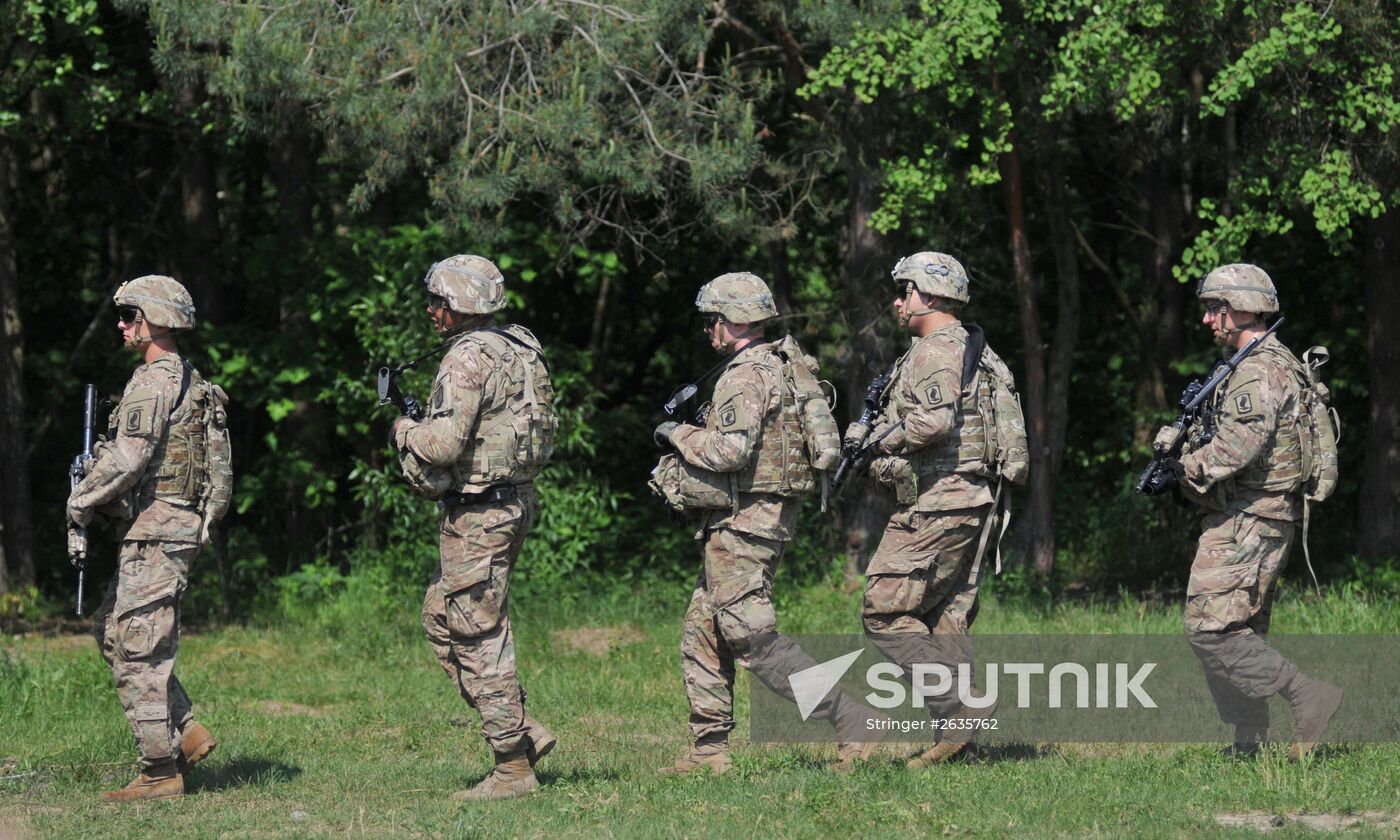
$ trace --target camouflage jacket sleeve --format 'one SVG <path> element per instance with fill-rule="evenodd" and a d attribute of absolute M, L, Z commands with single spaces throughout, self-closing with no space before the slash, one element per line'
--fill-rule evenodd
<path fill-rule="evenodd" d="M 94 445 L 94 461 L 89 472 L 70 495 L 68 505 L 71 515 L 83 525 L 94 509 L 115 499 L 138 483 L 165 434 L 180 389 L 181 371 L 180 365 L 156 362 L 137 370 L 127 385 L 120 403 L 113 414 L 116 437 Z"/>
<path fill-rule="evenodd" d="M 394 425 L 394 445 L 400 452 L 407 451 L 421 461 L 434 466 L 446 467 L 455 463 L 465 449 L 483 402 L 488 404 L 496 379 L 489 360 L 468 342 L 451 349 L 440 365 L 427 406 L 424 420 L 420 422 L 401 417 Z"/>
<path fill-rule="evenodd" d="M 962 348 L 960 342 L 943 335 L 932 335 L 921 341 L 913 348 L 897 385 L 903 429 L 893 433 L 882 441 L 880 450 L 888 454 L 908 454 L 935 443 L 952 432 L 956 418 L 956 401 L 959 397 Z"/>
<path fill-rule="evenodd" d="M 1255 354 L 1241 363 L 1239 369 L 1223 386 L 1226 390 L 1220 399 L 1217 432 L 1209 442 L 1181 457 L 1185 480 L 1197 491 L 1204 492 L 1216 483 L 1229 478 L 1242 471 L 1263 452 L 1276 427 L 1283 393 L 1271 370 L 1271 366 L 1261 354 Z"/>
<path fill-rule="evenodd" d="M 729 368 L 717 382 L 712 405 L 704 428 L 683 424 L 673 433 L 671 440 L 680 456 L 694 466 L 720 473 L 736 472 L 747 466 L 752 458 L 769 405 L 770 386 L 759 366 L 751 363 L 741 363 Z"/>

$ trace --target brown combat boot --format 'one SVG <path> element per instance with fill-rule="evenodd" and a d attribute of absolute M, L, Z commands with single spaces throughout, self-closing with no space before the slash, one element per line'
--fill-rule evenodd
<path fill-rule="evenodd" d="M 552 751 L 557 744 L 557 739 L 541 724 L 533 718 L 527 715 L 526 720 L 527 733 L 529 744 L 526 749 L 529 763 L 532 769 L 542 759 Z"/>
<path fill-rule="evenodd" d="M 118 802 L 144 801 L 177 798 L 184 794 L 183 777 L 175 771 L 173 762 L 166 762 L 164 766 L 153 767 L 143 771 L 138 777 L 122 789 L 105 792 L 101 795 L 106 800 Z"/>
<path fill-rule="evenodd" d="M 1222 757 L 1236 759 L 1249 759 L 1257 757 L 1261 752 L 1267 737 L 1268 727 L 1237 725 L 1235 729 L 1235 737 L 1231 745 L 1221 749 L 1218 754 Z"/>
<path fill-rule="evenodd" d="M 180 752 L 176 759 L 176 766 L 177 772 L 183 775 L 211 754 L 218 745 L 208 729 L 198 722 L 192 721 L 182 733 Z"/>
<path fill-rule="evenodd" d="M 449 797 L 454 801 L 490 801 L 512 799 L 527 795 L 537 790 L 539 786 L 530 764 L 526 749 L 522 747 L 510 753 L 496 753 L 493 772 L 471 789 L 457 792 Z"/>
<path fill-rule="evenodd" d="M 687 754 L 670 767 L 662 768 L 658 772 L 663 775 L 687 775 L 694 772 L 708 769 L 715 776 L 726 774 L 732 767 L 727 741 L 702 741 L 694 744 Z"/>
<path fill-rule="evenodd" d="M 972 742 L 978 729 L 975 724 L 966 728 L 956 728 L 956 721 L 966 720 L 970 721 L 987 720 L 993 716 L 999 703 L 993 702 L 991 706 L 986 708 L 974 708 L 963 706 L 949 718 L 949 727 L 938 733 L 939 740 L 930 748 L 906 763 L 908 769 L 917 770 L 951 761 L 962 753 Z"/>
<path fill-rule="evenodd" d="M 1298 673 L 1281 692 L 1289 702 L 1294 724 L 1294 743 L 1290 749 L 1289 758 L 1295 764 L 1314 749 L 1340 705 L 1343 695 L 1343 688 Z"/>
<path fill-rule="evenodd" d="M 890 717 L 842 696 L 833 724 L 838 737 L 838 763 L 832 768 L 840 773 L 849 773 L 859 765 L 868 762 L 897 723 Z"/>

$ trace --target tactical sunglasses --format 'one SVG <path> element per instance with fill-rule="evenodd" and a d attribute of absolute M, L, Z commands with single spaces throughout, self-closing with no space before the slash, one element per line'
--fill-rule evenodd
<path fill-rule="evenodd" d="M 1229 312 L 1229 306 L 1227 302 L 1221 301 L 1209 301 L 1206 305 L 1206 311 L 1210 316 L 1214 317 L 1223 312 Z"/>
<path fill-rule="evenodd" d="M 428 293 L 427 298 L 428 307 L 432 309 L 439 309 L 447 307 L 447 301 L 443 296 L 433 293 Z"/>
<path fill-rule="evenodd" d="M 140 308 L 133 306 L 118 306 L 117 311 L 119 322 L 130 325 L 136 324 L 139 320 L 141 313 Z"/>
<path fill-rule="evenodd" d="M 718 314 L 709 314 L 704 317 L 703 322 L 705 329 L 711 330 L 722 320 L 722 316 Z"/>

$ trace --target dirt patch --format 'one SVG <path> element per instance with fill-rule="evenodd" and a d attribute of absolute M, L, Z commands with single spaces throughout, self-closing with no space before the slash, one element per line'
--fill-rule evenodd
<path fill-rule="evenodd" d="M 618 648 L 645 640 L 645 634 L 641 629 L 633 625 L 621 625 L 613 627 L 578 628 L 556 631 L 550 635 L 555 646 L 580 651 L 601 657 Z"/>
<path fill-rule="evenodd" d="M 324 717 L 328 714 L 326 710 L 291 702 L 270 700 L 256 704 L 257 709 L 271 715 L 282 716 L 289 716 Z"/>
<path fill-rule="evenodd" d="M 16 814 L 0 812 L 0 840 L 37 840 L 38 834 L 32 829 L 24 818 Z"/>
<path fill-rule="evenodd" d="M 1327 814 L 1304 814 L 1298 813 L 1281 815 L 1262 812 L 1220 813 L 1215 815 L 1215 820 L 1220 826 L 1252 828 L 1262 832 L 1272 831 L 1290 824 L 1296 824 L 1315 831 L 1339 831 L 1359 827 L 1372 827 L 1386 829 L 1400 829 L 1400 814 L 1377 811 L 1369 811 L 1358 814 L 1345 815 Z"/>

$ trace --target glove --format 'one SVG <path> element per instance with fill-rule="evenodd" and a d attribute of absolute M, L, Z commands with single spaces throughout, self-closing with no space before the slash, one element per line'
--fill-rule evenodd
<path fill-rule="evenodd" d="M 1184 474 L 1184 468 L 1180 461 L 1175 459 L 1168 459 L 1161 462 L 1161 467 L 1153 473 L 1144 489 L 1144 494 L 1150 496 L 1161 495 L 1177 487 Z"/>
<path fill-rule="evenodd" d="M 1166 425 L 1161 427 L 1154 438 L 1152 446 L 1154 451 L 1159 452 L 1169 451 L 1177 442 L 1183 432 L 1172 425 Z"/>
<path fill-rule="evenodd" d="M 897 454 L 901 452 L 907 440 L 906 432 L 904 427 L 900 426 L 881 439 L 877 446 L 878 451 L 887 454 Z"/>
<path fill-rule="evenodd" d="M 657 426 L 654 431 L 654 439 L 659 448 L 665 449 L 672 446 L 671 436 L 681 424 L 674 421 L 665 421 Z"/>
<path fill-rule="evenodd" d="M 67 507 L 67 517 L 70 522 L 80 527 L 87 527 L 90 523 L 94 514 L 90 509 L 74 507 L 71 503 Z"/>
<path fill-rule="evenodd" d="M 858 422 L 852 422 L 846 429 L 842 442 L 842 447 L 843 451 L 853 451 L 859 448 L 867 437 L 870 431 L 870 427 Z"/>

